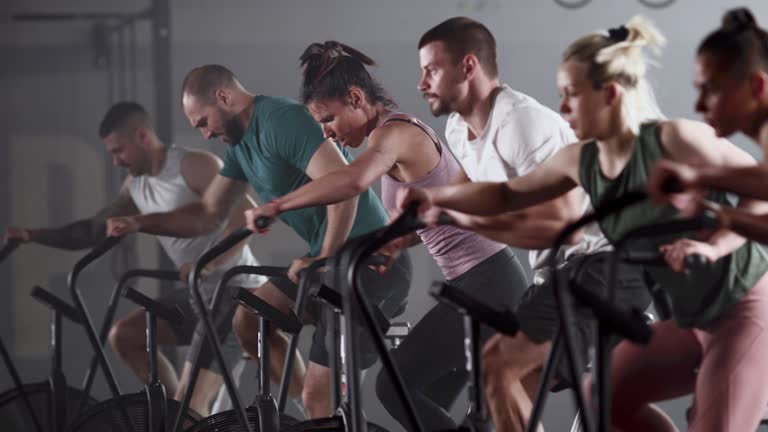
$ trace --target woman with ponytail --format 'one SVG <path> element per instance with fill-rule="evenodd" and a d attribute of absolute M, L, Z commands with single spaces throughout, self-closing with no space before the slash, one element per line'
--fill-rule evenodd
<path fill-rule="evenodd" d="M 764 155 L 768 153 L 768 32 L 759 26 L 751 12 L 745 8 L 730 10 L 724 15 L 721 27 L 707 36 L 699 46 L 696 58 L 695 84 L 699 91 L 696 109 L 714 129 L 717 135 L 725 137 L 741 131 L 762 148 Z M 663 186 L 673 181 L 686 190 L 716 189 L 762 200 L 768 200 L 768 163 L 764 160 L 760 165 L 735 169 L 728 167 L 702 167 L 668 161 L 657 166 L 649 181 L 649 192 L 661 202 L 669 199 L 668 193 Z M 764 243 L 768 241 L 768 216 L 752 214 L 731 208 L 709 208 L 719 213 L 722 224 L 743 235 Z"/>
<path fill-rule="evenodd" d="M 694 403 L 689 415 L 689 431 L 755 431 L 768 399 L 768 375 L 762 369 L 768 353 L 768 305 L 768 258 L 759 246 L 724 228 L 708 233 L 684 233 L 632 242 L 631 250 L 662 252 L 669 266 L 645 268 L 649 276 L 665 290 L 671 301 L 672 320 L 654 323 L 654 334 L 648 346 L 638 346 L 624 340 L 612 351 L 612 425 L 623 431 L 675 431 L 675 425 L 651 403 L 693 393 Z M 594 33 L 578 39 L 565 50 L 556 80 L 562 96 L 560 109 L 581 142 L 565 148 L 530 174 L 502 183 L 479 183 L 430 189 L 412 189 L 401 194 L 398 205 L 405 206 L 411 201 L 481 215 L 517 210 L 553 198 L 579 186 L 586 190 L 595 206 L 645 186 L 651 169 L 658 161 L 693 161 L 703 167 L 754 167 L 754 160 L 703 123 L 681 119 L 665 120 L 656 105 L 645 76 L 647 61 L 644 51 L 658 49 L 664 40 L 657 30 L 639 16 L 622 26 L 604 33 Z M 678 215 L 674 207 L 641 203 L 599 223 L 608 240 L 614 242 L 634 227 L 670 220 Z M 708 265 L 685 271 L 685 257 L 696 254 L 706 257 Z M 483 361 L 498 364 L 506 353 L 502 350 L 487 353 Z M 743 198 L 738 208 L 751 211 L 765 210 L 755 202 Z M 708 200 L 727 205 L 724 194 L 709 194 Z"/>
<path fill-rule="evenodd" d="M 395 211 L 395 196 L 401 188 L 411 186 L 427 187 L 445 185 L 466 174 L 432 129 L 414 116 L 396 111 L 396 106 L 365 68 L 376 64 L 369 57 L 346 45 L 331 41 L 311 44 L 299 58 L 303 67 L 302 100 L 321 127 L 326 137 L 343 147 L 359 148 L 367 139 L 367 148 L 346 167 L 319 178 L 249 213 L 247 217 L 251 222 L 260 216 L 275 217 L 284 212 L 349 200 L 381 180 L 383 204 L 391 212 Z M 458 314 L 449 306 L 437 304 L 423 317 L 393 354 L 427 431 L 456 428 L 446 408 L 435 399 L 452 401 L 460 392 L 467 377 L 454 372 L 464 368 L 463 323 Z M 527 286 L 525 273 L 511 249 L 502 244 L 452 226 L 442 226 L 417 231 L 417 235 L 397 240 L 380 252 L 396 264 L 401 249 L 417 241 L 423 242 L 450 283 L 481 301 L 510 309 L 514 307 Z M 377 380 L 377 395 L 387 410 L 405 427 L 409 426 L 406 414 L 387 375 L 382 373 Z M 486 341 L 492 334 L 485 328 L 482 337 Z M 438 382 L 442 391 L 432 393 Z M 369 342 L 370 338 L 364 335 L 358 340 Z M 369 296 L 382 296 L 369 289 Z M 449 387 L 455 394 L 442 394 Z M 384 265 L 379 271 L 390 272 Z"/>

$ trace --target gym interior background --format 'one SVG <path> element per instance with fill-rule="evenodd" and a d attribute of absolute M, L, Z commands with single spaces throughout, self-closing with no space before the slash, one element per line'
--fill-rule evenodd
<path fill-rule="evenodd" d="M 113 167 L 98 138 L 97 125 L 109 104 L 121 99 L 133 99 L 145 105 L 154 117 L 160 136 L 178 145 L 207 149 L 221 155 L 225 145 L 206 141 L 189 125 L 180 108 L 180 81 L 190 68 L 207 63 L 221 63 L 231 68 L 247 88 L 258 93 L 297 98 L 300 80 L 298 56 L 309 43 L 333 39 L 352 45 L 374 58 L 381 65 L 372 71 L 403 109 L 418 116 L 442 134 L 446 118 L 433 118 L 416 88 L 420 73 L 416 44 L 423 31 L 451 16 L 465 15 L 485 22 L 497 39 L 501 80 L 556 110 L 558 99 L 554 78 L 562 49 L 574 38 L 589 31 L 617 26 L 639 12 L 653 20 L 669 40 L 650 76 L 666 115 L 694 118 L 693 55 L 699 40 L 717 26 L 725 9 L 743 5 L 750 7 L 759 20 L 768 20 L 768 2 L 712 0 L 375 0 L 229 0 L 225 2 L 194 0 L 148 0 L 127 2 L 112 0 L 4 0 L 0 8 L 0 82 L 4 98 L 0 112 L 0 225 L 49 226 L 91 215 L 106 204 L 116 191 L 123 173 Z M 32 245 L 19 249 L 0 269 L 0 336 L 10 348 L 25 379 L 39 379 L 48 373 L 48 312 L 28 296 L 33 285 L 40 285 L 68 298 L 65 288 L 67 271 L 84 252 L 65 252 Z M 104 303 L 118 273 L 135 266 L 154 268 L 168 264 L 150 236 L 140 236 L 83 274 L 82 282 L 91 308 Z M 301 240 L 282 225 L 266 236 L 252 238 L 251 246 L 262 263 L 280 265 L 305 252 Z M 415 279 L 405 320 L 415 323 L 433 302 L 426 293 L 431 280 L 442 277 L 423 247 L 414 250 Z M 79 383 L 91 351 L 83 332 L 66 324 L 64 363 L 69 381 Z M 567 430 L 574 409 L 569 392 L 551 398 L 543 419 L 548 430 Z M 374 401 L 372 378 L 365 385 L 367 418 L 395 431 L 399 427 Z M 664 407 L 682 428 L 687 399 L 665 402 Z M 122 387 L 134 391 L 140 384 L 112 357 Z M 754 155 L 758 150 L 739 136 L 734 141 Z M 107 389 L 99 380 L 95 395 L 105 397 Z M 455 415 L 461 415 L 464 399 L 459 399 Z M 10 382 L 3 372 L 0 382 L 5 389 Z"/>

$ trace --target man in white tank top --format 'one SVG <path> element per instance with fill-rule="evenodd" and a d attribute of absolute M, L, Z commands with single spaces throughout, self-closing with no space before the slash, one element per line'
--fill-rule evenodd
<path fill-rule="evenodd" d="M 468 177 L 456 179 L 456 183 L 475 181 L 503 181 L 526 174 L 552 156 L 564 146 L 577 141 L 567 123 L 557 114 L 530 97 L 501 84 L 498 77 L 495 40 L 489 30 L 479 22 L 467 18 L 460 17 L 447 20 L 426 32 L 418 43 L 422 76 L 418 86 L 435 116 L 450 114 L 446 127 L 446 142 L 462 165 Z M 579 189 L 557 199 L 522 212 L 489 218 L 456 214 L 457 224 L 520 248 L 531 249 L 530 260 L 535 282 L 524 297 L 517 311 L 521 329 L 515 337 L 497 335 L 485 345 L 484 354 L 486 393 L 497 430 L 525 430 L 541 369 L 544 364 L 559 326 L 556 304 L 545 266 L 549 255 L 556 252 L 561 266 L 581 267 L 591 288 L 600 289 L 602 268 L 590 263 L 604 260 L 585 260 L 580 258 L 610 250 L 610 245 L 596 225 L 586 228 L 573 243 L 555 251 L 547 250 L 563 228 L 591 207 L 585 191 Z M 636 274 L 632 273 L 620 280 L 617 301 L 644 309 L 651 300 Z M 592 317 L 589 311 L 582 308 L 577 311 L 577 347 L 586 365 L 587 348 L 593 343 L 589 324 Z M 557 366 L 555 379 L 562 384 L 570 384 L 565 361 Z"/>
<path fill-rule="evenodd" d="M 106 231 L 105 222 L 108 217 L 171 211 L 200 199 L 221 167 L 221 159 L 207 152 L 192 151 L 162 143 L 153 130 L 149 116 L 140 105 L 132 102 L 120 102 L 110 108 L 100 125 L 100 135 L 115 165 L 126 168 L 129 172 L 115 200 L 96 215 L 58 228 L 27 229 L 10 227 L 6 231 L 6 240 L 17 240 L 66 249 L 92 248 L 105 238 Z M 156 236 L 163 248 L 180 272 L 180 282 L 185 281 L 198 257 L 226 235 L 244 224 L 244 212 L 255 205 L 247 195 L 227 223 L 207 235 L 191 238 Z M 109 342 L 122 361 L 145 383 L 148 379 L 148 370 L 145 334 L 146 326 L 143 310 L 136 309 L 114 323 L 109 334 Z M 163 303 L 178 306 L 186 318 L 183 326 L 175 326 L 158 319 L 158 342 L 163 345 L 187 345 L 200 347 L 202 335 L 195 333 L 197 318 L 188 289 L 183 286 L 161 294 L 158 300 Z M 200 359 L 202 367 L 190 407 L 202 415 L 208 415 L 210 403 L 223 381 L 208 343 L 201 347 Z M 234 265 L 258 265 L 245 241 L 204 268 L 203 292 L 207 302 L 211 300 L 219 273 Z M 217 319 L 221 333 L 229 334 L 222 344 L 225 358 L 231 368 L 242 352 L 230 327 L 236 304 L 232 297 L 225 295 Z M 159 377 L 168 395 L 180 400 L 192 369 L 190 348 L 180 379 L 166 357 L 158 353 Z M 287 349 L 287 339 L 274 331 L 271 338 L 272 361 L 283 363 Z M 300 385 L 304 367 L 300 358 L 295 369 L 291 397 L 300 395 Z M 260 277 L 247 276 L 234 280 L 237 285 L 252 288 L 260 285 L 266 281 Z M 274 371 L 273 380 L 279 381 L 280 371 Z"/>

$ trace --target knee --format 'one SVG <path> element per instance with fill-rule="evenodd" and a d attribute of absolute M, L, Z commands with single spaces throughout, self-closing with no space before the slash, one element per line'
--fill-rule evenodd
<path fill-rule="evenodd" d="M 111 326 L 108 336 L 108 341 L 113 350 L 118 353 L 124 353 L 133 349 L 143 349 L 144 343 L 143 337 L 144 333 L 142 329 L 138 328 L 130 322 L 124 320 L 120 320 Z"/>
<path fill-rule="evenodd" d="M 514 379 L 502 370 L 484 369 L 483 374 L 484 388 L 486 396 L 489 400 L 494 400 L 501 397 L 505 393 L 505 389 L 510 388 L 512 384 L 510 381 Z"/>
<path fill-rule="evenodd" d="M 526 369 L 526 365 L 522 364 L 519 359 L 507 358 L 497 351 L 493 351 L 485 354 L 482 359 L 484 381 L 489 385 L 499 384 L 502 379 L 508 380 L 511 379 L 521 379 Z"/>
<path fill-rule="evenodd" d="M 550 348 L 550 344 L 536 344 L 519 333 L 516 337 L 504 337 L 487 344 L 482 357 L 483 371 L 487 381 L 493 377 L 520 380 L 531 372 L 543 366 Z"/>
<path fill-rule="evenodd" d="M 506 398 L 511 390 L 516 384 L 521 383 L 522 378 L 529 372 L 534 365 L 526 364 L 521 359 L 509 358 L 496 353 L 492 353 L 483 357 L 483 378 L 486 397 L 490 399 Z"/>
<path fill-rule="evenodd" d="M 311 380 L 306 380 L 301 394 L 304 405 L 311 411 L 320 406 L 324 406 L 329 398 L 329 393 L 328 388 L 324 388 L 320 386 L 313 384 Z"/>
<path fill-rule="evenodd" d="M 252 312 L 244 308 L 240 307 L 235 312 L 232 321 L 232 326 L 235 334 L 241 344 L 244 342 L 249 343 L 258 341 L 258 319 Z"/>

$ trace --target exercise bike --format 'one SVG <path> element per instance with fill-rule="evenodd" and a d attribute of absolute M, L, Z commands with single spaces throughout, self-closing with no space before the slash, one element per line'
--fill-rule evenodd
<path fill-rule="evenodd" d="M 156 361 L 157 348 L 154 331 L 156 316 L 175 321 L 180 318 L 165 306 L 154 301 L 126 286 L 127 282 L 139 277 L 159 280 L 178 281 L 180 274 L 176 271 L 145 269 L 134 269 L 123 274 L 119 280 L 107 311 L 108 319 L 99 336 L 96 332 L 95 327 L 76 283 L 80 270 L 94 259 L 97 254 L 101 254 L 118 243 L 121 238 L 109 238 L 83 258 L 81 266 L 76 265 L 69 278 L 71 292 L 75 305 L 83 318 L 87 334 L 107 378 L 107 383 L 112 390 L 113 397 L 97 404 L 84 411 L 71 426 L 68 432 L 106 431 L 111 432 L 164 432 L 167 428 L 165 420 L 169 414 L 175 414 L 179 407 L 177 402 L 166 397 L 161 385 L 157 382 Z M 148 331 L 148 339 L 150 375 L 150 383 L 141 392 L 126 394 L 121 393 L 107 360 L 103 345 L 120 296 L 125 296 L 144 307 L 154 317 L 147 317 L 148 330 L 153 329 L 151 337 Z M 185 410 L 183 419 L 186 425 L 190 425 L 200 418 L 197 414 Z"/>
<path fill-rule="evenodd" d="M 278 431 L 295 424 L 298 420 L 284 413 L 290 369 L 284 370 L 278 406 L 271 394 L 269 335 L 273 327 L 291 336 L 291 348 L 295 349 L 302 323 L 295 314 L 285 314 L 243 288 L 239 288 L 235 293 L 228 292 L 228 282 L 238 275 L 246 274 L 273 277 L 287 277 L 288 268 L 269 266 L 236 266 L 226 271 L 217 284 L 210 306 L 204 305 L 202 294 L 199 290 L 199 272 L 211 261 L 252 235 L 251 231 L 242 227 L 228 236 L 203 254 L 198 260 L 190 277 L 190 285 L 197 302 L 198 307 L 207 342 L 211 344 L 224 379 L 225 388 L 233 406 L 231 410 L 224 411 L 202 419 L 185 430 L 189 432 L 218 431 Z M 217 311 L 223 295 L 233 295 L 240 304 L 259 316 L 259 342 L 258 349 L 259 371 L 259 391 L 250 407 L 245 408 L 234 386 L 234 382 L 221 353 L 220 340 L 228 336 L 214 332 L 213 321 L 218 317 Z M 194 367 L 190 379 L 190 383 L 182 401 L 182 406 L 186 407 L 190 401 L 200 368 L 197 351 L 193 358 Z M 308 282 L 303 271 L 299 290 Z M 286 360 L 286 367 L 290 366 L 290 360 Z"/>
<path fill-rule="evenodd" d="M 62 369 L 63 336 L 61 331 L 62 317 L 81 325 L 86 324 L 81 313 L 59 297 L 39 287 L 35 287 L 31 294 L 35 299 L 51 309 L 50 329 L 51 333 L 51 373 L 46 381 L 30 384 L 23 384 L 6 348 L 0 340 L 0 353 L 14 385 L 12 389 L 0 394 L 0 421 L 8 430 L 64 431 L 73 419 L 76 418 L 82 408 L 94 405 L 97 401 L 89 395 L 90 387 L 86 386 L 81 390 L 68 384 Z M 111 246 L 105 248 L 95 249 L 78 261 L 70 275 L 78 273 L 108 250 Z M 21 243 L 9 242 L 0 251 L 0 262 L 8 257 Z M 91 381 L 96 370 L 92 365 L 86 376 L 86 382 Z M 72 285 L 76 282 L 70 277 L 69 284 Z M 19 416 L 18 412 L 25 412 L 26 415 Z M 107 378 L 113 378 L 107 370 Z"/>

